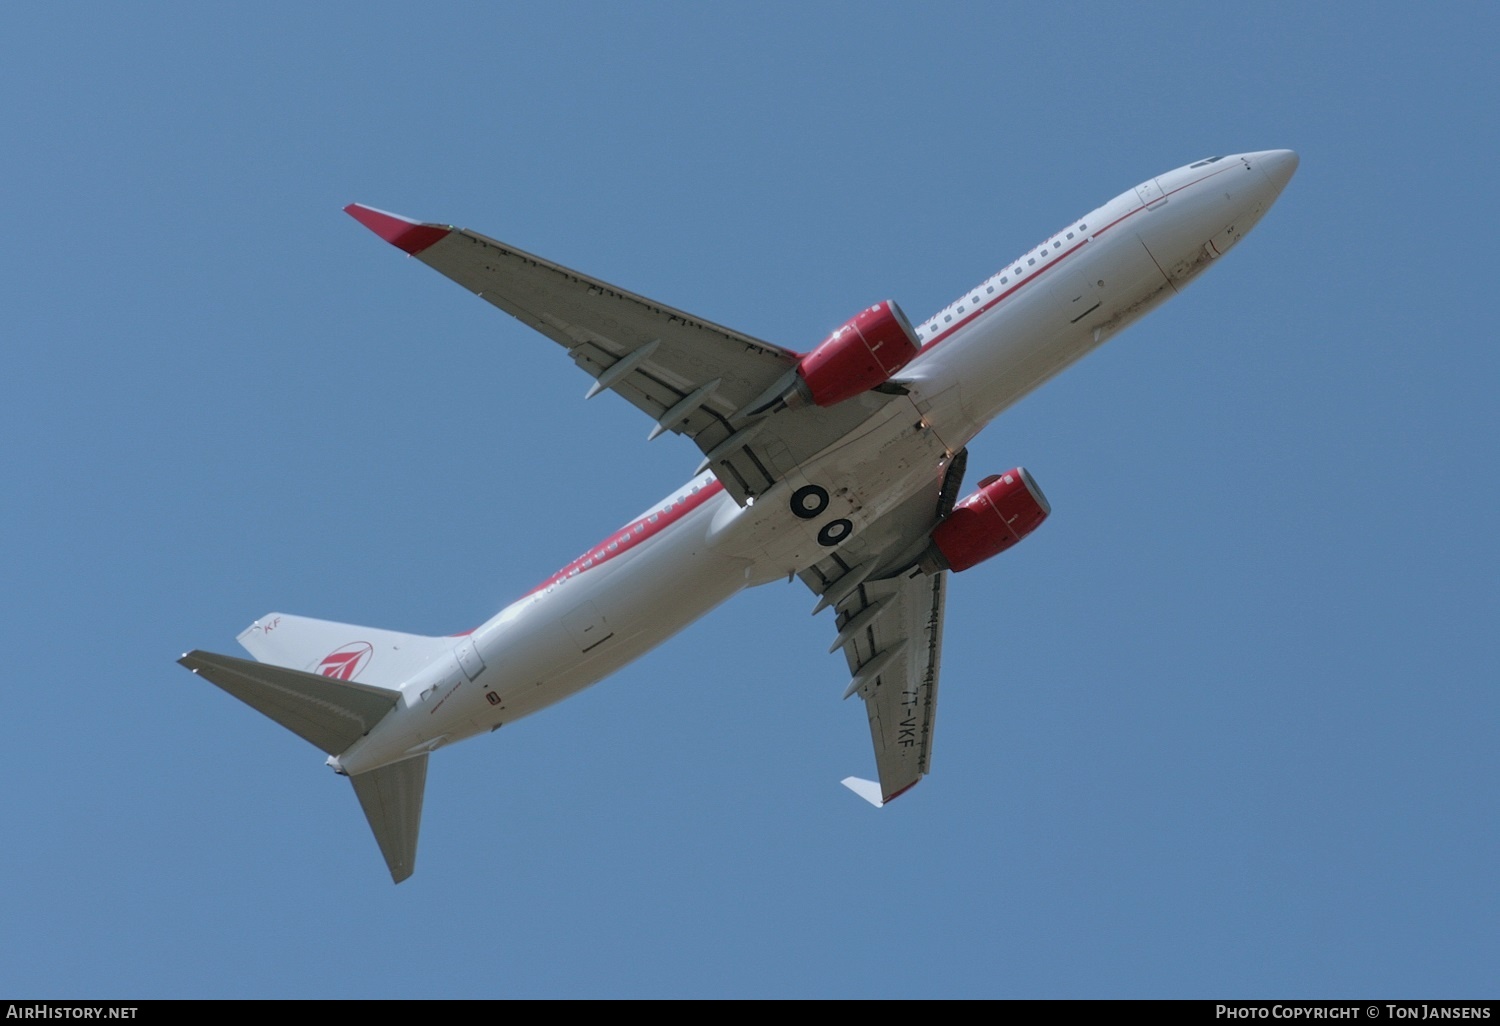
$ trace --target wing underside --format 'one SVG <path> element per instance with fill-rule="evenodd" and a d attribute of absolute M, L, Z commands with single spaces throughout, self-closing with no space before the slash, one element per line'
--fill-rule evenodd
<path fill-rule="evenodd" d="M 704 454 L 704 467 L 712 469 L 738 502 L 762 493 L 800 464 L 855 429 L 893 396 L 874 392 L 829 408 L 780 409 L 771 417 L 764 410 L 794 384 L 799 354 L 639 295 L 468 230 L 414 222 L 355 204 L 345 210 L 391 243 L 562 346 L 577 365 L 595 379 L 588 396 L 611 389 L 647 414 L 655 422 L 650 439 L 670 431 L 688 436 Z"/>
<path fill-rule="evenodd" d="M 911 577 L 863 589 L 862 603 L 850 603 L 849 620 L 879 608 L 878 618 L 843 647 L 852 677 L 850 685 L 864 701 L 874 749 L 882 802 L 888 802 L 917 783 L 930 769 L 937 704 L 946 578 L 945 574 L 926 575 L 914 570 Z"/>
<path fill-rule="evenodd" d="M 930 769 L 937 706 L 947 573 L 927 574 L 914 566 L 933 527 L 953 506 L 966 464 L 966 452 L 960 452 L 933 482 L 932 488 L 915 496 L 865 532 L 876 540 L 874 547 L 861 554 L 845 552 L 829 557 L 800 576 L 820 598 L 818 608 L 835 607 L 838 632 L 833 648 L 842 648 L 851 676 L 844 697 L 859 695 L 865 704 L 878 771 L 878 795 L 853 788 L 877 804 L 891 800 L 918 782 Z"/>

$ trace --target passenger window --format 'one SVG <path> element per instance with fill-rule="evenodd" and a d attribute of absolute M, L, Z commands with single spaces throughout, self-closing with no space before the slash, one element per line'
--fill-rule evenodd
<path fill-rule="evenodd" d="M 1070 240 L 1074 238 L 1074 233 L 1070 231 L 1067 233 L 1066 238 Z"/>
<path fill-rule="evenodd" d="M 1033 266 L 1036 262 L 1035 258 L 1030 258 L 1027 262 L 1028 266 Z"/>
<path fill-rule="evenodd" d="M 1054 250 L 1060 249 L 1061 245 L 1061 241 L 1057 242 L 1054 242 L 1053 247 Z"/>
<path fill-rule="evenodd" d="M 1008 277 L 1003 277 L 1001 280 L 1001 285 L 1009 284 L 1008 283 Z"/>
<path fill-rule="evenodd" d="M 994 286 L 988 286 L 986 290 L 987 294 L 994 294 Z"/>
<path fill-rule="evenodd" d="M 963 314 L 965 311 L 965 307 L 961 306 L 957 308 L 957 314 Z"/>
<path fill-rule="evenodd" d="M 951 322 L 953 316 L 949 315 L 944 315 L 944 322 Z"/>
<path fill-rule="evenodd" d="M 1086 224 L 1080 224 L 1080 231 L 1088 229 Z"/>

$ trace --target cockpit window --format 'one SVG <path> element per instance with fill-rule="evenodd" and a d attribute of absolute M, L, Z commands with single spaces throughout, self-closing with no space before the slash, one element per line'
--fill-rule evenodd
<path fill-rule="evenodd" d="M 1198 168 L 1218 161 L 1224 158 L 1220 156 L 1215 156 L 1197 162 L 1190 165 L 1190 168 Z"/>

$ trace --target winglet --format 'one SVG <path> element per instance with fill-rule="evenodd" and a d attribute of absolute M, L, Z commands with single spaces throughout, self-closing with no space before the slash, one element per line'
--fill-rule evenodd
<path fill-rule="evenodd" d="M 882 800 L 881 787 L 877 782 L 851 776 L 844 778 L 841 782 L 845 787 L 877 808 L 881 808 L 886 803 Z"/>
<path fill-rule="evenodd" d="M 416 255 L 446 237 L 452 228 L 418 222 L 374 208 L 355 203 L 345 207 L 344 211 L 380 237 L 410 255 Z"/>

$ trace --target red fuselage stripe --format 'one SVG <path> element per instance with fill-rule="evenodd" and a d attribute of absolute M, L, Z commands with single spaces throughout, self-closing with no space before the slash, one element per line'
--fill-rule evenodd
<path fill-rule="evenodd" d="M 899 789 L 890 795 L 883 798 L 882 804 L 888 803 L 905 793 L 915 786 L 921 780 L 919 779 Z"/>
<path fill-rule="evenodd" d="M 698 490 L 672 502 L 669 506 L 651 513 L 626 525 L 540 584 L 527 594 L 534 594 L 572 575 L 597 566 L 614 558 L 654 537 L 724 490 L 723 483 L 713 479 Z"/>
<path fill-rule="evenodd" d="M 1124 221 L 1145 209 L 1147 205 L 1141 204 L 1091 235 L 1087 235 L 1072 247 L 1058 254 L 1055 260 L 1032 273 L 982 305 L 950 327 L 941 331 L 923 346 L 922 353 L 926 353 L 1005 299 L 1011 296 L 1024 286 L 1029 284 L 1079 250 L 1092 239 L 1098 238 Z M 1161 195 L 1161 201 L 1218 174 L 1231 169 L 1232 164 Z M 1028 253 L 1020 259 L 1028 259 L 1032 255 Z"/>

